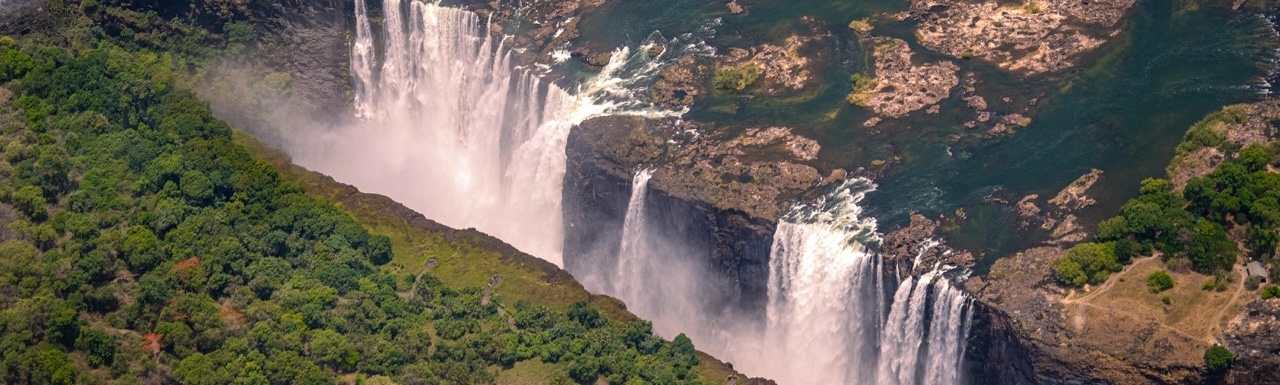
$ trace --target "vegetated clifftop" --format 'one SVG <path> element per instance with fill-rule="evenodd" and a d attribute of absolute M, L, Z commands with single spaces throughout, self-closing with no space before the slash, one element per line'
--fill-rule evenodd
<path fill-rule="evenodd" d="M 1027 228 L 1050 230 L 1055 234 L 1042 246 L 1027 249 L 995 262 L 986 276 L 972 279 L 964 286 L 979 302 L 970 348 L 971 375 L 980 382 L 1017 384 L 1056 383 L 1178 384 L 1199 383 L 1249 384 L 1278 382 L 1275 336 L 1278 299 L 1261 300 L 1258 285 L 1250 286 L 1243 264 L 1237 261 L 1232 271 L 1221 271 L 1221 278 L 1178 267 L 1177 257 L 1135 255 L 1131 263 L 1081 291 L 1065 288 L 1055 279 L 1054 264 L 1068 252 L 1062 245 L 1086 240 L 1078 227 L 1060 231 L 1060 227 L 1074 221 L 1074 210 L 1093 201 L 1083 194 L 1102 173 L 1095 170 L 1063 189 L 1044 212 L 1034 202 L 1038 197 L 1030 196 L 1016 204 Z M 1226 107 L 1191 127 L 1168 170 L 1173 183 L 1144 183 L 1144 191 L 1171 185 L 1180 197 L 1188 179 L 1204 177 L 1231 160 L 1239 163 L 1239 148 L 1274 140 L 1278 101 L 1267 101 Z M 1229 371 L 1211 371 L 1205 367 L 1204 351 L 1217 343 L 1225 346 L 1238 357 Z M 1147 286 L 1149 275 L 1166 269 L 1175 284 L 1157 293 Z M 1235 256 L 1246 262 L 1255 258 L 1265 264 L 1274 259 L 1274 252 L 1256 251 Z M 1237 215 L 1234 237 L 1242 237 L 1249 221 Z M 1219 154 L 1213 157 L 1197 156 L 1207 150 Z M 1263 168 L 1253 175 L 1274 172 L 1274 168 Z M 1249 154 L 1256 157 L 1260 152 L 1256 146 Z"/>

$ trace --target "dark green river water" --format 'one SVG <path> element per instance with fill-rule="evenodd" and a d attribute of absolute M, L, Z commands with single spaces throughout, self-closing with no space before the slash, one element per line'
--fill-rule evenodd
<path fill-rule="evenodd" d="M 1266 17 L 1182 1 L 1140 1 L 1125 20 L 1122 33 L 1088 55 L 1081 65 L 1065 72 L 1030 78 L 1017 77 L 976 61 L 960 61 L 961 73 L 974 72 L 981 81 L 977 89 L 990 103 L 1006 95 L 1017 103 L 1038 99 L 1032 110 L 1033 123 L 1009 137 L 985 138 L 962 124 L 975 115 L 956 95 L 942 103 L 942 112 L 934 116 L 921 113 L 868 130 L 861 125 L 871 114 L 844 102 L 852 72 L 868 72 L 868 51 L 846 26 L 851 20 L 907 9 L 906 1 L 850 1 L 778 0 L 744 1 L 750 11 L 742 15 L 727 15 L 722 1 L 662 0 L 611 2 L 579 23 L 582 36 L 596 45 L 636 47 L 656 29 L 668 37 L 713 28 L 715 36 L 701 36 L 720 46 L 746 46 L 767 42 L 778 44 L 788 36 L 818 25 L 832 36 L 808 51 L 828 63 L 818 69 L 819 86 L 797 95 L 773 98 L 714 95 L 685 116 L 692 120 L 722 122 L 734 128 L 783 124 L 823 143 L 822 161 L 827 168 L 859 169 L 878 159 L 901 159 L 878 181 L 879 190 L 868 197 L 868 205 L 885 231 L 903 223 L 912 210 L 935 216 L 964 208 L 969 217 L 965 224 L 947 234 L 953 245 L 994 256 L 1040 240 L 1015 229 L 1016 214 L 1009 206 L 984 203 L 984 198 L 997 191 L 1011 201 L 1032 193 L 1050 196 L 1093 167 L 1106 172 L 1090 194 L 1100 202 L 1082 213 L 1087 223 L 1113 214 L 1124 201 L 1135 194 L 1139 180 L 1161 175 L 1185 129 L 1209 112 L 1228 104 L 1258 100 L 1271 88 L 1263 79 L 1270 73 L 1280 42 Z M 914 43 L 914 24 L 887 20 L 877 23 L 875 33 L 910 41 L 919 61 L 941 59 Z"/>

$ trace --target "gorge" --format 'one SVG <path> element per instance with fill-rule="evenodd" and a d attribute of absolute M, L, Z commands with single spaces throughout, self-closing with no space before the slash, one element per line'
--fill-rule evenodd
<path fill-rule="evenodd" d="M 1273 85 L 1280 70 L 1280 5 L 1270 1 L 719 0 L 494 0 L 292 0 L 270 4 L 232 0 L 87 0 L 81 3 L 23 0 L 0 8 L 0 50 L 0 279 L 0 382 L 23 383 L 60 364 L 59 377 L 97 383 L 288 384 L 650 384 L 1278 384 L 1275 334 L 1280 298 L 1280 110 Z"/>
<path fill-rule="evenodd" d="M 877 255 L 862 245 L 877 238 L 874 220 L 863 217 L 859 202 L 874 186 L 864 178 L 844 182 L 812 206 L 796 206 L 780 220 L 770 242 L 765 243 L 768 284 L 764 296 L 727 304 L 718 271 L 702 262 L 717 245 L 688 237 L 687 233 L 708 231 L 664 202 L 648 202 L 649 179 L 655 170 L 643 169 L 634 174 L 620 232 L 608 242 L 617 244 L 615 255 L 602 256 L 598 250 L 570 252 L 562 262 L 561 238 L 589 232 L 597 223 L 560 223 L 561 200 L 566 178 L 565 148 L 571 128 L 593 116 L 633 114 L 657 120 L 682 114 L 646 106 L 629 87 L 644 87 L 643 71 L 661 70 L 649 47 L 638 47 L 645 69 L 626 68 L 629 48 L 619 48 L 601 72 L 571 93 L 544 79 L 545 72 L 515 63 L 506 39 L 489 32 L 487 23 L 473 12 L 423 2 L 388 0 L 381 4 L 381 29 L 375 33 L 366 1 L 355 1 L 356 28 L 350 64 L 358 123 L 318 135 L 296 138 L 288 146 L 298 163 L 369 191 L 385 194 L 449 225 L 478 228 L 548 261 L 568 267 L 589 289 L 619 297 L 638 315 L 654 321 L 656 330 L 668 339 L 685 332 L 706 351 L 738 363 L 747 372 L 787 383 L 956 384 L 968 331 L 969 301 L 949 283 L 941 266 L 921 277 L 888 275 Z M 738 305 L 749 303 L 767 303 L 763 308 Z"/>

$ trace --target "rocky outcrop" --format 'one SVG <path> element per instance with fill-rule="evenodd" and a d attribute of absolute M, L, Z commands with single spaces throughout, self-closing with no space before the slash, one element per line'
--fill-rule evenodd
<path fill-rule="evenodd" d="M 1087 234 L 1082 231 L 1076 213 L 1083 208 L 1096 204 L 1095 200 L 1086 194 L 1097 182 L 1103 174 L 1103 170 L 1093 169 L 1068 185 L 1042 205 L 1038 203 L 1041 197 L 1037 194 L 1030 194 L 1019 200 L 1014 206 L 1019 216 L 1019 227 L 1023 229 L 1037 228 L 1050 232 L 1050 244 L 1064 244 L 1078 242 L 1087 238 Z"/>
<path fill-rule="evenodd" d="M 759 81 L 758 92 L 769 95 L 780 95 L 786 93 L 799 91 L 816 82 L 812 75 L 812 69 L 816 64 L 814 59 L 801 53 L 801 49 L 818 40 L 821 35 L 811 35 L 809 36 L 792 36 L 787 38 L 782 45 L 764 44 L 747 48 L 731 48 L 717 64 L 719 69 L 740 69 L 752 66 L 759 71 Z"/>
<path fill-rule="evenodd" d="M 1280 385 L 1280 344 L 1280 297 L 1266 300 L 1260 300 L 1249 304 L 1244 314 L 1232 322 L 1224 338 L 1225 346 L 1235 354 L 1237 360 L 1232 369 L 1225 377 L 1224 382 L 1233 384 Z"/>
<path fill-rule="evenodd" d="M 0 4 L 0 35 L 18 35 L 25 34 L 37 29 L 50 27 L 48 20 L 48 0 L 9 0 Z"/>
<path fill-rule="evenodd" d="M 550 0 L 512 1 L 454 0 L 444 4 L 460 6 L 472 10 L 489 19 L 492 32 L 496 34 L 511 36 L 513 46 L 523 48 L 512 52 L 520 62 L 529 63 L 551 61 L 553 52 L 564 47 L 579 36 L 577 25 L 583 12 L 597 7 L 607 0 Z M 590 57 L 598 57 L 599 52 L 594 52 Z"/>
<path fill-rule="evenodd" d="M 1006 70 L 1029 74 L 1036 74 L 1058 71 L 1074 66 L 1082 55 L 1094 49 L 1119 32 L 1118 22 L 1134 4 L 1134 0 L 1059 1 L 1031 0 L 1020 3 L 1003 3 L 992 1 L 955 0 L 912 0 L 912 12 L 920 21 L 917 33 L 921 44 L 931 50 L 958 58 L 974 58 L 992 63 Z"/>
<path fill-rule="evenodd" d="M 266 3 L 261 12 L 263 16 L 256 26 L 264 37 L 263 52 L 263 65 L 276 71 L 290 74 L 291 105 L 307 116 L 317 116 L 319 121 L 331 119 L 350 111 L 350 86 L 348 33 L 354 24 L 354 9 L 351 1 L 331 0 L 291 0 Z"/>
<path fill-rule="evenodd" d="M 944 266 L 967 268 L 973 265 L 975 261 L 971 252 L 953 249 L 940 240 L 938 231 L 939 223 L 918 213 L 911 213 L 909 225 L 888 233 L 882 239 L 880 245 L 881 254 L 889 263 L 887 269 L 899 273 L 908 273 L 917 276 Z"/>
<path fill-rule="evenodd" d="M 1277 135 L 1277 128 L 1271 123 L 1280 118 L 1280 100 L 1271 99 L 1260 102 L 1228 106 L 1197 123 L 1192 129 L 1201 131 L 1201 135 L 1212 137 L 1216 140 L 1228 143 L 1235 147 L 1242 148 L 1255 143 L 1264 143 Z M 1176 155 L 1166 170 L 1175 189 L 1181 189 L 1191 179 L 1209 174 L 1226 159 L 1226 155 L 1216 146 L 1189 146 L 1190 142 L 1180 145 Z"/>
<path fill-rule="evenodd" d="M 563 193 L 563 203 L 566 227 L 564 254 L 566 268 L 571 271 L 595 271 L 595 266 L 614 264 L 618 252 L 634 174 L 638 168 L 655 168 L 646 198 L 646 220 L 653 221 L 648 228 L 663 232 L 661 239 L 686 246 L 691 257 L 725 289 L 709 302 L 723 305 L 727 311 L 763 312 L 767 297 L 768 259 L 777 217 L 786 200 L 823 180 L 815 168 L 801 163 L 814 158 L 819 148 L 815 142 L 778 127 L 747 130 L 734 136 L 724 132 L 702 133 L 696 124 L 620 116 L 590 119 L 572 130 L 567 145 L 568 162 Z"/>
<path fill-rule="evenodd" d="M 867 108 L 881 116 L 895 118 L 904 116 L 909 113 L 932 106 L 949 96 L 950 90 L 960 83 L 957 74 L 958 66 L 950 61 L 943 61 L 921 64 L 912 63 L 913 54 L 907 42 L 894 38 L 878 37 L 871 40 L 875 45 L 873 56 L 875 72 L 873 80 L 855 77 L 855 91 L 848 96 L 848 101 L 852 104 Z"/>
<path fill-rule="evenodd" d="M 664 106 L 674 108 L 692 105 L 697 99 L 709 93 L 705 81 L 709 73 L 709 65 L 704 63 L 700 59 L 693 56 L 687 56 L 680 59 L 674 64 L 663 69 L 659 74 L 659 80 L 651 87 L 650 97 L 654 102 Z"/>
<path fill-rule="evenodd" d="M 1158 325 L 1116 314 L 1105 315 L 1107 319 L 1095 319 L 1077 311 L 1069 311 L 1064 292 L 1052 281 L 1050 265 L 1065 252 L 1057 247 L 1042 247 L 1023 251 L 995 263 L 986 277 L 970 279 L 964 286 L 977 298 L 979 310 L 973 324 L 969 361 L 977 364 L 967 369 L 976 383 L 1027 384 L 1173 384 L 1199 383 L 1202 379 L 1202 369 L 1196 361 L 1187 359 L 1187 350 L 1201 351 L 1203 342 L 1176 340 L 1182 337 L 1162 329 Z"/>

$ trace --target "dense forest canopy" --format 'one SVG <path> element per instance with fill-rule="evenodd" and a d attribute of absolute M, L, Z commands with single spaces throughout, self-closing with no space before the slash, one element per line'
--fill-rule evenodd
<path fill-rule="evenodd" d="M 616 321 L 590 305 L 577 302 L 566 311 L 523 301 L 508 305 L 489 299 L 482 288 L 447 287 L 429 273 L 408 284 L 378 268 L 394 258 L 391 238 L 372 234 L 350 215 L 283 179 L 273 165 L 257 159 L 232 140 L 232 128 L 212 116 L 209 106 L 188 89 L 206 52 L 200 24 L 86 0 L 78 8 L 54 10 L 69 23 L 63 35 L 0 39 L 0 96 L 3 100 L 0 137 L 0 336 L 0 382 L 42 384 L 125 384 L 178 382 L 192 384 L 331 384 L 337 382 L 421 384 L 492 384 L 498 371 L 528 360 L 553 364 L 552 382 L 640 384 L 702 383 L 693 368 L 700 363 L 691 341 L 682 335 L 669 344 L 655 336 L 648 321 Z M 252 24 L 224 23 L 217 52 L 237 51 L 254 40 Z M 156 33 L 122 28 L 113 32 L 85 15 L 110 16 L 156 27 Z M 198 40 L 171 40 L 192 30 Z"/>

